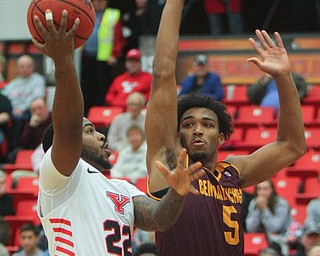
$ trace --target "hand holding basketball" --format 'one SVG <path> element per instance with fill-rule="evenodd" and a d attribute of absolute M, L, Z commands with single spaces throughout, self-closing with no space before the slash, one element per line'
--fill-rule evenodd
<path fill-rule="evenodd" d="M 53 15 L 53 22 L 58 31 L 59 30 L 62 12 L 63 10 L 67 10 L 68 16 L 66 27 L 67 31 L 71 29 L 76 19 L 79 18 L 81 24 L 78 29 L 75 35 L 74 40 L 74 47 L 75 49 L 83 45 L 90 36 L 93 30 L 95 22 L 95 12 L 94 7 L 90 0 L 66 0 L 62 1 L 58 0 L 33 0 L 30 4 L 28 9 L 27 18 L 27 22 L 29 30 L 33 38 L 35 38 L 38 42 L 43 43 L 44 41 L 39 32 L 35 24 L 34 17 L 36 14 L 39 18 L 43 25 L 47 28 L 45 14 L 47 10 L 51 10 Z"/>
<path fill-rule="evenodd" d="M 55 25 L 53 19 L 53 14 L 49 9 L 46 13 L 46 22 L 47 23 L 43 24 L 38 16 L 34 17 L 35 26 L 41 37 L 45 41 L 42 43 L 33 38 L 34 45 L 45 54 L 50 57 L 56 62 L 61 63 L 72 60 L 73 59 L 74 43 L 74 37 L 77 32 L 78 27 L 80 22 L 79 18 L 76 19 L 72 27 L 67 31 L 66 26 L 67 28 L 68 12 L 65 10 L 63 11 L 61 21 L 59 24 L 59 29 L 57 29 Z"/>

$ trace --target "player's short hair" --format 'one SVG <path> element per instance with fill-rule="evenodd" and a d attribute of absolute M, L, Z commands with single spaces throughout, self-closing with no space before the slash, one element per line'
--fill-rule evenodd
<path fill-rule="evenodd" d="M 188 95 L 181 96 L 178 101 L 178 132 L 180 125 L 182 116 L 188 109 L 193 108 L 204 108 L 212 110 L 216 114 L 218 118 L 219 132 L 223 134 L 226 140 L 228 140 L 233 132 L 234 131 L 232 122 L 232 118 L 227 111 L 227 107 L 219 101 L 217 101 L 214 97 L 206 95 L 190 94 L 186 94 Z"/>
<path fill-rule="evenodd" d="M 53 124 L 51 123 L 46 129 L 43 134 L 42 139 L 42 144 L 44 152 L 45 152 L 52 146 L 54 133 Z"/>

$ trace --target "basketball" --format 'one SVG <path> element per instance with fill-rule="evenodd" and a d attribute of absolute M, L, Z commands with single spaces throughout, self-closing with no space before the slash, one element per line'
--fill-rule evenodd
<path fill-rule="evenodd" d="M 58 30 L 63 10 L 68 10 L 67 31 L 71 28 L 76 18 L 80 18 L 80 24 L 78 28 L 77 32 L 74 38 L 74 47 L 75 49 L 83 45 L 90 36 L 93 30 L 95 22 L 95 12 L 93 4 L 90 0 L 32 0 L 29 6 L 27 14 L 27 22 L 29 30 L 33 38 L 34 38 L 43 44 L 44 41 L 39 34 L 36 28 L 33 18 L 36 14 L 38 16 L 45 27 L 46 27 L 46 21 L 45 14 L 46 10 L 51 9 L 53 16 L 53 20 L 56 27 Z"/>

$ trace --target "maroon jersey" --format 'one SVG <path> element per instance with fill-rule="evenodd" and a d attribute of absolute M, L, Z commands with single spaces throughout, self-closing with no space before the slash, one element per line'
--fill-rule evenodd
<path fill-rule="evenodd" d="M 216 169 L 213 173 L 209 170 L 205 170 L 205 175 L 200 179 L 193 183 L 194 187 L 199 190 L 200 195 L 189 194 L 186 199 L 185 205 L 179 218 L 174 226 L 166 232 L 156 232 L 156 239 L 157 245 L 160 255 L 165 256 L 202 256 L 209 256 L 213 255 L 226 256 L 239 256 L 244 254 L 244 242 L 240 216 L 242 203 L 242 191 L 240 187 L 239 171 L 233 165 L 223 162 L 217 163 Z"/>

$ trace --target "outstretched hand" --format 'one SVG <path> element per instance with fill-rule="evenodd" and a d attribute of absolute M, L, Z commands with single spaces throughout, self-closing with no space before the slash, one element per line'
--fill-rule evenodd
<path fill-rule="evenodd" d="M 204 175 L 204 171 L 200 162 L 193 164 L 187 169 L 185 167 L 185 158 L 187 154 L 186 149 L 182 149 L 179 155 L 176 170 L 170 171 L 159 161 L 155 162 L 156 166 L 165 178 L 167 182 L 178 194 L 182 196 L 186 195 L 190 192 L 194 194 L 199 194 L 199 191 L 193 187 L 192 182 L 198 179 Z"/>
<path fill-rule="evenodd" d="M 256 34 L 261 45 L 258 44 L 253 38 L 249 38 L 249 41 L 253 47 L 257 52 L 260 56 L 260 58 L 254 57 L 248 59 L 247 61 L 252 62 L 258 66 L 261 70 L 269 74 L 274 77 L 281 73 L 290 72 L 290 65 L 287 53 L 279 33 L 277 32 L 274 33 L 276 41 L 276 43 L 273 41 L 265 30 L 259 31 L 261 30 L 255 30 Z"/>
<path fill-rule="evenodd" d="M 53 13 L 49 10 L 47 10 L 45 16 L 46 14 L 46 24 L 47 28 L 43 25 L 38 16 L 34 16 L 34 20 L 36 25 L 37 30 L 44 41 L 44 43 L 41 43 L 34 38 L 32 39 L 35 46 L 42 52 L 54 60 L 58 60 L 67 57 L 73 56 L 74 44 L 74 36 L 79 26 L 80 22 L 79 18 L 76 19 L 71 29 L 67 31 L 67 20 L 68 14 L 66 10 L 63 10 L 60 25 L 58 29 L 56 27 L 53 20 Z"/>

